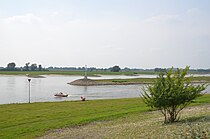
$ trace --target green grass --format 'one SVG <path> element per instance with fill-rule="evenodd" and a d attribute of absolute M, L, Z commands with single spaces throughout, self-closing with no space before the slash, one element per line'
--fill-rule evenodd
<path fill-rule="evenodd" d="M 111 83 L 109 82 L 124 83 L 152 83 L 157 79 L 155 78 L 133 78 L 131 79 L 107 79 L 95 80 L 98 82 L 104 82 Z M 210 77 L 208 77 L 210 76 L 206 77 L 200 76 L 202 77 L 194 77 L 193 76 L 192 81 L 197 82 L 210 82 Z"/>
<path fill-rule="evenodd" d="M 84 73 L 85 72 L 77 71 L 0 71 L 0 74 L 5 75 L 27 75 L 25 74 L 34 75 L 48 75 L 52 74 L 59 75 L 83 75 Z"/>
<path fill-rule="evenodd" d="M 5 75 L 23 75 L 27 74 L 34 75 L 47 75 L 51 74 L 62 75 L 79 75 L 83 76 L 84 75 L 84 71 L 0 71 L 0 74 Z M 141 71 L 143 72 L 118 72 L 102 71 L 92 71 L 87 73 L 89 77 L 90 76 L 105 75 L 129 75 L 133 76 L 131 75 L 144 74 L 155 74 L 155 72 Z"/>
<path fill-rule="evenodd" d="M 14 104 L 0 105 L 0 138 L 32 138 L 36 137 L 41 136 L 48 130 L 66 127 L 89 123 L 94 121 L 109 120 L 117 119 L 126 115 L 131 115 L 136 113 L 140 113 L 151 110 L 142 102 L 141 98 L 131 98 L 127 99 L 102 100 L 87 101 L 83 102 L 82 101 L 64 102 L 49 102 L 43 103 L 21 104 Z M 199 104 L 210 103 L 210 95 L 205 95 L 196 100 L 193 105 Z"/>
<path fill-rule="evenodd" d="M 79 101 L 71 102 L 66 102 L 44 103 L 20 104 L 0 105 L 0 127 L 1 131 L 0 134 L 0 138 L 32 138 L 43 134 L 46 130 L 64 127 L 73 125 L 82 124 L 94 121 L 100 120 L 111 119 L 119 117 L 125 114 L 140 111 L 144 111 L 149 110 L 142 102 L 138 97 L 134 99 L 109 100 L 87 101 L 83 102 Z"/>
<path fill-rule="evenodd" d="M 109 83 L 109 82 L 124 83 L 151 83 L 155 81 L 157 79 L 153 78 L 134 78 L 130 79 L 107 79 L 95 80 L 98 82 L 105 82 Z"/>
<path fill-rule="evenodd" d="M 203 81 L 210 82 L 210 76 L 201 76 L 197 77 L 193 77 L 193 79 L 191 80 L 196 81 Z"/>
<path fill-rule="evenodd" d="M 0 74 L 5 75 L 23 75 L 27 74 L 34 75 L 47 75 L 51 74 L 66 75 L 84 75 L 84 71 L 0 71 Z M 140 74 L 153 75 L 157 75 L 161 72 L 147 71 L 135 71 L 137 72 L 131 71 L 116 72 L 104 71 L 89 71 L 86 73 L 90 76 L 103 75 L 123 75 L 134 76 Z M 200 74 L 202 77 L 202 73 L 196 72 L 190 72 L 188 73 L 195 74 Z"/>

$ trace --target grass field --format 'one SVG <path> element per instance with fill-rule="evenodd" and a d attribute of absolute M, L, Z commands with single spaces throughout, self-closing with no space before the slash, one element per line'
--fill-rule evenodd
<path fill-rule="evenodd" d="M 64 71 L 0 71 L 0 74 L 7 75 L 23 75 L 27 74 L 34 75 L 46 75 L 50 74 L 67 75 L 84 75 L 84 71 L 68 71 L 62 70 Z M 130 76 L 134 75 L 143 74 L 153 75 L 155 74 L 157 75 L 161 72 L 155 72 L 151 70 L 152 71 L 145 70 L 147 71 L 122 71 L 118 72 L 104 71 L 89 71 L 86 73 L 90 76 L 101 75 L 132 75 Z M 202 74 L 210 74 L 207 72 L 203 72 L 189 71 L 189 74 L 200 74 L 202 77 Z"/>
<path fill-rule="evenodd" d="M 25 74 L 34 75 L 47 75 L 51 74 L 62 75 L 79 75 L 83 76 L 84 75 L 84 71 L 0 71 L 0 74 L 5 75 L 27 75 Z M 106 75 L 129 75 L 133 76 L 131 75 L 142 74 L 156 74 L 155 72 L 151 71 L 134 72 L 118 72 L 102 71 L 91 71 L 93 72 L 88 72 L 87 75 L 89 76 Z"/>
<path fill-rule="evenodd" d="M 23 104 L 0 105 L 0 127 L 1 131 L 0 134 L 0 138 L 30 138 L 42 135 L 46 131 L 52 129 L 81 124 L 87 123 L 99 120 L 111 119 L 119 117 L 125 115 L 123 114 L 149 110 L 142 102 L 138 97 L 134 99 L 109 100 L 91 101 L 87 101 L 83 102 L 79 101 L 71 102 L 41 103 Z"/>
<path fill-rule="evenodd" d="M 157 79 L 153 78 L 134 78 L 130 79 L 106 79 L 96 80 L 94 81 L 101 82 L 106 82 L 110 83 L 108 82 L 123 83 L 152 83 Z M 208 84 L 210 81 L 210 76 L 201 76 L 197 77 L 193 77 L 192 80 L 192 81 L 196 82 L 200 83 L 199 82 L 203 83 L 207 82 Z"/>
<path fill-rule="evenodd" d="M 145 105 L 140 98 L 131 98 L 129 99 L 102 100 L 87 101 L 83 102 L 82 101 L 64 102 L 53 102 L 25 104 L 12 104 L 0 105 L 0 137 L 5 139 L 10 138 L 33 138 L 41 136 L 45 134 L 49 130 L 67 127 L 73 127 L 77 125 L 82 125 L 99 121 L 115 121 L 123 117 L 131 118 L 135 118 L 136 114 L 140 115 L 150 110 L 149 108 L 145 106 Z M 196 100 L 193 105 L 202 105 L 210 102 L 210 95 L 205 95 Z M 146 118 L 151 116 L 148 114 L 142 117 Z"/>

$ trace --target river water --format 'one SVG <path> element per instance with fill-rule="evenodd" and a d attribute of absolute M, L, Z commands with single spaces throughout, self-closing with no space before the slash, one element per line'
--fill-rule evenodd
<path fill-rule="evenodd" d="M 85 96 L 87 100 L 102 99 L 127 98 L 137 97 L 141 94 L 143 85 L 117 85 L 95 86 L 75 86 L 66 84 L 74 80 L 84 78 L 80 76 L 74 76 L 52 75 L 45 75 L 46 78 L 31 78 L 30 89 L 30 102 L 45 102 L 60 101 L 64 101 L 79 100 L 81 96 Z M 29 102 L 29 86 L 28 77 L 24 76 L 1 75 L 0 76 L 0 104 L 19 103 L 25 103 Z M 157 75 L 148 75 L 130 76 L 116 75 L 112 76 L 110 75 L 104 76 L 106 75 L 99 77 L 89 77 L 92 79 L 109 79 L 138 78 L 140 77 L 145 78 L 152 78 Z M 54 93 L 62 92 L 70 95 L 67 97 L 60 98 L 54 97 Z M 205 91 L 210 92 L 210 87 Z"/>

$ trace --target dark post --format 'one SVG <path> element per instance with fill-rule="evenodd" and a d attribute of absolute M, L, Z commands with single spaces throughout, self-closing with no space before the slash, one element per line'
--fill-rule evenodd
<path fill-rule="evenodd" d="M 29 85 L 29 104 L 30 102 L 30 83 L 31 79 L 28 79 Z"/>

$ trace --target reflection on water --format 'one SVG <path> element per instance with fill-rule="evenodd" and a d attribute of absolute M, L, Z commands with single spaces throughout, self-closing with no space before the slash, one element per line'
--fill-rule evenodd
<path fill-rule="evenodd" d="M 114 86 L 116 85 L 98 86 L 75 86 L 67 84 L 67 83 L 77 79 L 83 78 L 80 76 L 73 76 L 51 75 L 46 75 L 45 78 L 32 78 L 31 83 L 31 102 L 35 102 L 56 101 L 61 101 L 80 100 L 80 96 L 85 96 L 88 100 L 97 99 L 106 99 L 119 98 L 123 98 L 140 97 L 142 85 L 120 85 Z M 29 95 L 29 87 L 28 78 L 24 76 L 12 76 L 0 75 L 0 104 L 17 103 L 27 103 Z M 121 76 L 110 76 L 94 77 L 90 77 L 93 79 L 97 79 L 128 78 L 136 78 L 139 76 L 125 76 L 119 75 Z M 54 93 L 62 92 L 67 94 L 70 96 L 64 98 L 54 97 Z M 151 78 L 157 75 L 139 75 L 142 77 Z M 210 87 L 208 87 L 206 91 L 210 92 Z"/>
<path fill-rule="evenodd" d="M 86 93 L 88 90 L 87 91 L 88 87 L 86 86 L 84 86 L 84 92 Z"/>

